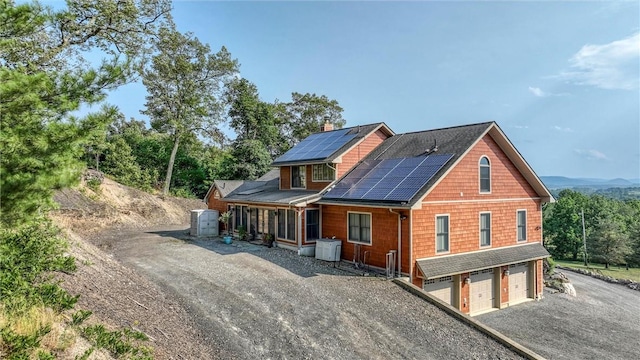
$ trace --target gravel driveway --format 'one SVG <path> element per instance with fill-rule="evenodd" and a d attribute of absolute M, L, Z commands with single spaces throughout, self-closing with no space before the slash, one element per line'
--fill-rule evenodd
<path fill-rule="evenodd" d="M 572 297 L 565 294 L 545 292 L 545 298 L 539 302 L 531 302 L 478 316 L 474 318 L 492 327 L 541 355 L 551 359 L 638 359 L 640 352 L 640 293 L 620 285 L 612 284 L 586 276 L 568 271 L 562 271 L 571 281 L 576 290 L 577 297 Z"/>
<path fill-rule="evenodd" d="M 127 231 L 94 241 L 102 247 L 109 249 L 123 262 L 137 269 L 162 287 L 177 294 L 207 336 L 212 346 L 241 359 L 513 359 L 519 357 L 503 346 L 449 316 L 434 306 L 415 297 L 389 281 L 374 277 L 357 276 L 311 258 L 297 256 L 294 252 L 240 242 L 228 245 L 212 240 L 196 240 L 189 238 L 184 227 L 142 232 Z"/>

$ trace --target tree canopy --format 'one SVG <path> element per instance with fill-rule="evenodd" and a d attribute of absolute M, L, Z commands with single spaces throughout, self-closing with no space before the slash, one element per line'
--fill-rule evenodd
<path fill-rule="evenodd" d="M 167 194 L 169 191 L 175 158 L 181 141 L 184 137 L 198 133 L 211 139 L 220 141 L 222 136 L 217 126 L 222 120 L 223 105 L 220 100 L 222 84 L 227 81 L 237 72 L 238 64 L 224 47 L 213 55 L 208 45 L 202 43 L 190 33 L 182 34 L 173 27 L 160 28 L 159 36 L 154 42 L 157 52 L 152 58 L 150 66 L 143 72 L 142 80 L 147 89 L 145 108 L 142 112 L 150 117 L 152 128 L 169 135 L 174 143 L 167 167 L 163 193 Z"/>
<path fill-rule="evenodd" d="M 69 115 L 83 104 L 93 104 L 104 100 L 106 89 L 112 89 L 128 81 L 128 76 L 134 71 L 136 61 L 141 61 L 148 38 L 154 33 L 156 25 L 170 11 L 167 1 L 110 2 L 69 0 L 67 9 L 56 11 L 36 3 L 15 5 L 12 1 L 2 0 L 0 4 L 0 15 L 3 25 L 0 29 L 0 145 L 2 152 L 0 163 L 0 202 L 2 214 L 1 221 L 4 226 L 19 225 L 50 205 L 53 189 L 70 185 L 79 179 L 81 150 L 97 130 L 104 129 L 110 119 L 104 116 L 88 116 L 80 120 Z M 82 52 L 99 48 L 106 56 L 100 65 L 93 65 L 82 58 Z"/>

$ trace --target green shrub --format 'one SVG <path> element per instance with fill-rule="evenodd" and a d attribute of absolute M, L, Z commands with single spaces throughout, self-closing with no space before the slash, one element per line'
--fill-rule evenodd
<path fill-rule="evenodd" d="M 21 313 L 36 305 L 48 306 L 56 310 L 72 309 L 78 298 L 70 295 L 58 286 L 59 282 L 53 279 L 52 272 L 62 272 L 69 273 L 75 271 L 76 267 L 74 258 L 65 254 L 68 246 L 65 240 L 61 237 L 58 229 L 45 219 L 38 219 L 32 223 L 17 229 L 0 229 L 0 300 L 3 304 L 5 312 L 12 313 Z"/>
<path fill-rule="evenodd" d="M 151 352 L 147 347 L 141 346 L 136 342 L 149 340 L 144 333 L 128 329 L 124 329 L 121 331 L 107 331 L 104 326 L 99 324 L 83 328 L 81 332 L 84 337 L 94 344 L 95 348 L 102 348 L 108 351 L 117 358 L 125 358 L 145 360 L 152 359 Z"/>

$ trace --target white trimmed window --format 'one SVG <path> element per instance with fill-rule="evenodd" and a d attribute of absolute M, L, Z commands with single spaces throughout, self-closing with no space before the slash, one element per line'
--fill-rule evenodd
<path fill-rule="evenodd" d="M 484 155 L 479 162 L 479 179 L 480 193 L 491 193 L 491 171 L 489 159 Z"/>
<path fill-rule="evenodd" d="M 296 225 L 296 214 L 295 210 L 287 209 L 278 209 L 277 214 L 278 230 L 277 237 L 281 239 L 294 240 L 296 239 L 295 235 Z"/>
<path fill-rule="evenodd" d="M 312 167 L 312 180 L 320 182 L 321 181 L 331 181 L 335 180 L 335 170 L 327 164 L 314 164 Z"/>
<path fill-rule="evenodd" d="M 292 166 L 291 169 L 291 188 L 306 188 L 306 166 L 302 165 L 303 166 Z"/>
<path fill-rule="evenodd" d="M 491 246 L 491 213 L 480 213 L 480 247 Z"/>
<path fill-rule="evenodd" d="M 436 252 L 439 253 L 445 252 L 449 252 L 449 215 L 437 215 L 436 218 Z"/>
<path fill-rule="evenodd" d="M 348 241 L 370 245 L 371 243 L 371 213 L 362 213 L 348 212 Z"/>
<path fill-rule="evenodd" d="M 306 212 L 306 241 L 314 240 L 319 238 L 320 228 L 320 214 L 319 209 L 307 209 Z"/>
<path fill-rule="evenodd" d="M 527 214 L 526 210 L 518 210 L 517 213 L 517 241 L 526 241 L 527 239 L 527 233 L 526 229 L 527 225 Z"/>

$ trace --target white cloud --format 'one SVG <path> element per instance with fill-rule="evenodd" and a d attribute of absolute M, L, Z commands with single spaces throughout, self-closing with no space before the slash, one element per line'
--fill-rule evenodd
<path fill-rule="evenodd" d="M 531 87 L 531 85 L 528 89 L 534 96 L 539 97 L 544 97 L 548 95 L 541 89 L 537 87 Z"/>
<path fill-rule="evenodd" d="M 565 128 L 564 128 L 560 126 L 556 125 L 552 127 L 554 128 L 553 129 L 558 131 L 565 132 L 573 132 L 573 129 L 567 127 Z"/>
<path fill-rule="evenodd" d="M 513 127 L 517 129 L 528 129 L 529 127 L 525 125 L 524 126 L 522 125 L 514 125 Z"/>
<path fill-rule="evenodd" d="M 529 86 L 529 90 L 534 96 L 539 97 L 561 96 L 566 96 L 571 94 L 565 93 L 553 93 L 545 91 L 544 92 L 541 88 Z"/>
<path fill-rule="evenodd" d="M 609 160 L 609 159 L 605 154 L 598 150 L 592 149 L 585 150 L 581 149 L 575 149 L 574 152 L 580 156 L 588 160 Z"/>
<path fill-rule="evenodd" d="M 640 63 L 640 32 L 626 38 L 601 45 L 595 45 L 589 44 L 585 45 L 575 54 L 569 60 L 572 70 L 561 73 L 558 77 L 580 85 L 590 85 L 605 89 L 617 89 L 632 90 L 638 88 L 640 73 L 639 69 Z"/>

